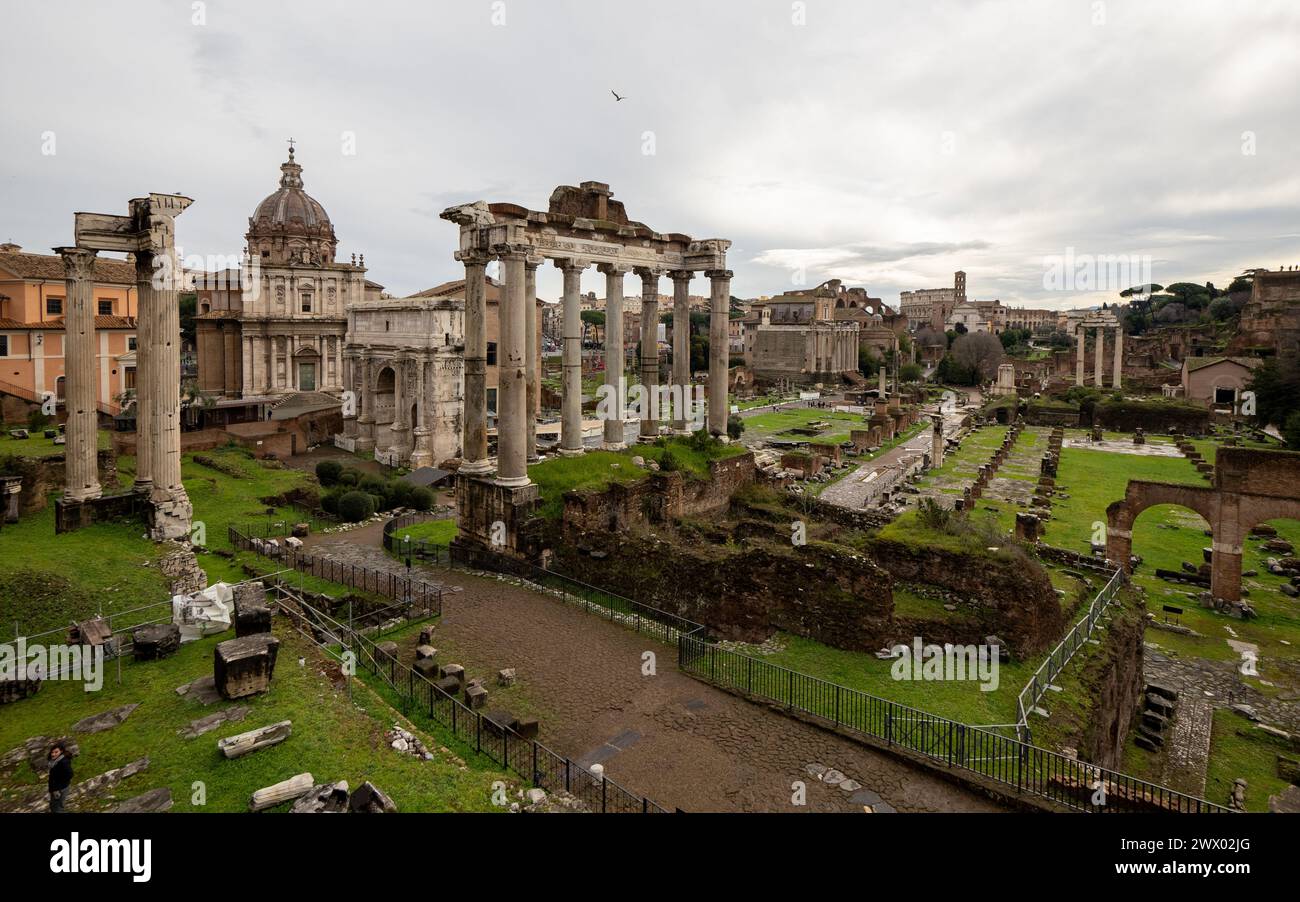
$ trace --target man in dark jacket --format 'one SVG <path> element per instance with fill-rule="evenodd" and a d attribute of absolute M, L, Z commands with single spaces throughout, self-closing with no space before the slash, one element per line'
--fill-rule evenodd
<path fill-rule="evenodd" d="M 50 767 L 48 775 L 49 809 L 51 813 L 63 813 L 65 800 L 73 775 L 71 759 L 63 742 L 53 744 L 49 754 Z"/>

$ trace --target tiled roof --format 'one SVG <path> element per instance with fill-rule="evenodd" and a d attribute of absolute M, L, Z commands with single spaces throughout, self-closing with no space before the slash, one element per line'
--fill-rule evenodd
<path fill-rule="evenodd" d="M 1255 369 L 1261 362 L 1258 358 L 1242 357 L 1231 357 L 1218 356 L 1212 357 L 1187 358 L 1186 362 L 1189 373 L 1203 368 L 1225 362 L 1235 363 L 1248 369 Z"/>
<path fill-rule="evenodd" d="M 47 255 L 22 252 L 0 252 L 0 269 L 10 272 L 16 277 L 27 279 L 62 280 L 66 277 L 62 258 L 56 255 Z M 124 261 L 97 257 L 95 263 L 95 281 L 102 284 L 134 285 L 136 281 L 135 266 Z"/>

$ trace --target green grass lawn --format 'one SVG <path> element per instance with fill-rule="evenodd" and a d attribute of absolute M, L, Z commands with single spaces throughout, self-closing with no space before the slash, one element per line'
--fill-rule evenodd
<path fill-rule="evenodd" d="M 440 520 L 431 520 L 404 527 L 395 534 L 395 538 L 400 541 L 408 537 L 413 544 L 422 541 L 429 545 L 448 546 L 458 532 L 458 526 L 455 519 L 444 519 Z"/>
<path fill-rule="evenodd" d="M 10 424 L 0 427 L 0 458 L 11 456 L 34 458 L 42 458 L 62 455 L 66 453 L 66 445 L 55 444 L 53 439 L 44 437 L 43 430 L 32 430 L 25 424 Z M 111 431 L 100 429 L 97 434 L 97 447 L 102 450 L 111 447 Z M 29 429 L 30 437 L 26 439 L 14 439 L 9 436 L 10 430 L 19 429 Z"/>
<path fill-rule="evenodd" d="M 1277 755 L 1281 753 L 1296 759 L 1297 753 L 1258 729 L 1242 715 L 1228 709 L 1215 710 L 1211 739 L 1211 753 L 1206 782 L 1206 799 L 1226 805 L 1231 796 L 1234 781 L 1239 778 L 1247 779 L 1246 807 L 1248 811 L 1264 812 L 1268 811 L 1268 796 L 1283 792 L 1289 784 L 1277 773 Z"/>
<path fill-rule="evenodd" d="M 868 429 L 867 418 L 857 414 L 817 408 L 795 408 L 779 411 L 772 411 L 745 418 L 745 432 L 742 437 L 757 440 L 783 439 L 837 444 L 849 440 L 850 429 Z M 811 436 L 782 434 L 791 429 L 808 427 L 813 422 L 829 422 L 830 426 Z"/>
<path fill-rule="evenodd" d="M 98 734 L 74 736 L 82 751 L 74 761 L 75 783 L 148 755 L 149 768 L 118 785 L 112 799 L 99 800 L 90 810 L 108 809 L 113 803 L 161 786 L 171 788 L 175 811 L 246 812 L 252 791 L 307 771 L 320 783 L 347 780 L 353 789 L 368 779 L 391 796 L 400 811 L 493 811 L 490 786 L 494 780 L 511 780 L 487 759 L 479 758 L 439 729 L 421 736 L 436 756 L 427 762 L 391 750 L 383 735 L 400 718 L 360 681 L 354 681 L 351 701 L 344 683 L 333 684 L 338 666 L 295 633 L 285 629 L 270 692 L 238 703 L 252 708 L 243 722 L 225 725 L 192 740 L 177 735 L 189 722 L 236 703 L 220 702 L 207 706 L 179 697 L 173 689 L 212 671 L 213 644 L 231 634 L 189 643 L 170 659 L 146 663 L 123 662 L 121 684 L 116 683 L 116 663 L 107 663 L 103 689 L 87 693 L 79 683 L 47 682 L 38 695 L 6 707 L 6 717 L 0 719 L 0 750 L 12 749 L 33 735 L 62 736 L 81 718 L 130 703 L 140 705 L 122 725 Z M 284 743 L 228 761 L 217 752 L 217 739 L 284 720 L 293 721 L 293 733 Z M 0 774 L 0 810 L 31 792 L 43 790 L 44 782 L 25 763 Z M 205 784 L 206 805 L 194 805 L 195 780 Z M 450 756 L 435 750 L 447 745 L 466 762 L 464 768 Z"/>

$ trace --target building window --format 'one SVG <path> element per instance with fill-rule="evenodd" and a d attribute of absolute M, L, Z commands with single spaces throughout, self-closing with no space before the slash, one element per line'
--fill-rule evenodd
<path fill-rule="evenodd" d="M 487 342 L 486 363 L 489 366 L 495 366 L 497 363 L 497 342 Z"/>
<path fill-rule="evenodd" d="M 486 403 L 488 413 L 494 415 L 497 413 L 497 400 L 498 390 L 495 388 L 487 388 L 486 393 L 487 398 Z"/>
<path fill-rule="evenodd" d="M 46 311 L 47 315 L 62 315 L 63 311 L 63 298 L 59 297 L 49 297 L 46 303 Z"/>
<path fill-rule="evenodd" d="M 9 337 L 6 335 L 0 335 L 0 357 L 7 357 L 9 354 Z"/>
<path fill-rule="evenodd" d="M 305 292 L 301 294 L 301 312 L 306 313 L 311 313 L 313 297 L 310 292 Z"/>
<path fill-rule="evenodd" d="M 1217 405 L 1231 406 L 1235 404 L 1236 398 L 1236 390 L 1232 388 L 1215 387 L 1214 402 Z"/>
<path fill-rule="evenodd" d="M 137 336 L 128 336 L 128 351 L 135 351 L 137 348 Z"/>
<path fill-rule="evenodd" d="M 98 299 L 98 315 L 103 316 L 109 316 L 113 315 L 113 303 L 111 299 Z"/>

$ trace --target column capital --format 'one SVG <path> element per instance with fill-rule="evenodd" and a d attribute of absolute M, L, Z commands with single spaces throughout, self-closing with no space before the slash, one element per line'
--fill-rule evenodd
<path fill-rule="evenodd" d="M 472 249 L 468 250 L 457 251 L 454 255 L 455 259 L 467 266 L 477 265 L 482 266 L 486 266 L 493 258 L 493 254 L 484 250 Z"/>
<path fill-rule="evenodd" d="M 66 279 L 93 279 L 94 271 L 94 263 L 97 256 L 97 250 L 76 247 L 57 247 L 53 249 L 63 258 Z"/>
<path fill-rule="evenodd" d="M 631 272 L 633 268 L 630 264 L 616 263 L 602 263 L 597 266 L 598 270 L 608 276 L 624 276 Z"/>
<path fill-rule="evenodd" d="M 635 267 L 633 272 L 645 281 L 654 280 L 656 283 L 667 271 L 667 267 Z"/>
<path fill-rule="evenodd" d="M 556 268 L 566 273 L 575 272 L 581 273 L 591 266 L 591 261 L 579 258 L 553 258 L 552 263 Z"/>
<path fill-rule="evenodd" d="M 493 255 L 503 260 L 518 260 L 526 263 L 533 250 L 531 246 L 526 244 L 501 243 L 492 245 L 491 250 Z"/>
<path fill-rule="evenodd" d="M 669 270 L 667 273 L 668 277 L 675 283 L 680 282 L 684 282 L 689 283 L 694 276 L 694 272 L 690 270 Z"/>
<path fill-rule="evenodd" d="M 534 252 L 525 258 L 525 266 L 527 270 L 534 271 L 544 263 L 546 258 L 542 255 Z"/>
<path fill-rule="evenodd" d="M 707 270 L 704 275 L 712 281 L 727 280 L 731 280 L 734 274 L 732 270 Z"/>

